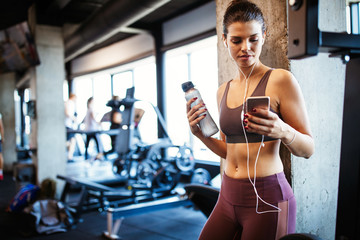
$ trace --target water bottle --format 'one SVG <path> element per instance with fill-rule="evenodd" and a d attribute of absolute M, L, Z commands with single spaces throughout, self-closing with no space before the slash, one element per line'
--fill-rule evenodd
<path fill-rule="evenodd" d="M 199 124 L 202 132 L 205 137 L 209 137 L 213 135 L 219 131 L 219 130 L 216 124 L 210 115 L 208 111 L 206 111 L 201 115 L 206 114 L 205 118 L 200 121 Z M 189 82 L 185 82 L 182 84 L 182 88 L 185 93 L 185 97 L 186 101 L 188 101 L 193 98 L 197 97 L 196 101 L 195 101 L 191 104 L 191 108 L 192 107 L 202 102 L 203 102 L 199 91 L 196 89 L 191 81 L 187 81 Z"/>

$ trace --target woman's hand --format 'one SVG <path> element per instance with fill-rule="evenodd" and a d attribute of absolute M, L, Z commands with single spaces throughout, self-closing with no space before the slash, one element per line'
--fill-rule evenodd
<path fill-rule="evenodd" d="M 196 136 L 198 137 L 203 134 L 202 133 L 200 128 L 198 125 L 198 124 L 201 120 L 205 118 L 206 114 L 199 116 L 201 114 L 207 111 L 204 104 L 202 102 L 196 105 L 191 108 L 191 104 L 195 102 L 197 99 L 198 98 L 193 98 L 189 100 L 186 105 L 187 115 L 188 120 L 191 132 Z"/>
<path fill-rule="evenodd" d="M 254 108 L 249 112 L 244 115 L 244 124 L 245 128 L 248 132 L 255 133 L 277 139 L 283 138 L 288 125 L 281 120 L 278 115 L 268 110 L 260 108 Z"/>

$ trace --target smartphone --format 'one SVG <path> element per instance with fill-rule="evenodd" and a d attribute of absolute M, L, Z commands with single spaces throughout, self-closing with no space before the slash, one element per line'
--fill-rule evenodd
<path fill-rule="evenodd" d="M 248 97 L 246 101 L 246 112 L 251 112 L 253 108 L 261 108 L 269 110 L 270 106 L 270 97 L 268 96 L 256 96 L 254 97 Z"/>

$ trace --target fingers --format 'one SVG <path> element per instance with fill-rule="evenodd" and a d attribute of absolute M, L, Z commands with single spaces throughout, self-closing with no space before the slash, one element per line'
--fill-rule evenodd
<path fill-rule="evenodd" d="M 206 114 L 203 115 L 194 119 L 190 119 L 189 117 L 189 121 L 190 127 L 194 127 L 199 125 L 198 124 L 201 120 L 205 118 Z"/>
<path fill-rule="evenodd" d="M 199 98 L 196 97 L 194 98 L 192 98 L 187 102 L 186 107 L 187 112 L 189 112 L 191 109 L 191 105 Z"/>
<path fill-rule="evenodd" d="M 206 108 L 203 108 L 196 110 L 198 108 L 194 106 L 195 107 L 191 109 L 187 116 L 190 124 L 193 125 L 198 124 L 201 120 L 205 118 L 206 114 L 202 114 L 205 113 L 207 111 Z"/>
<path fill-rule="evenodd" d="M 205 109 L 205 105 L 202 101 L 196 105 L 192 106 L 191 106 L 197 99 L 198 98 L 193 98 L 189 100 L 186 105 L 187 109 L 187 117 L 190 119 L 192 116 L 194 119 L 196 118 L 201 114 L 207 111 L 206 107 Z"/>
<path fill-rule="evenodd" d="M 194 134 L 198 133 L 200 130 L 198 125 L 201 120 L 205 118 L 206 114 L 203 114 L 208 110 L 205 108 L 205 104 L 202 101 L 195 105 L 193 104 L 197 102 L 197 98 L 193 98 L 189 100 L 186 105 L 187 115 L 188 120 L 191 130 Z"/>
<path fill-rule="evenodd" d="M 275 131 L 275 127 L 278 116 L 276 114 L 264 109 L 254 109 L 251 111 L 244 115 L 244 125 L 247 131 L 263 135 L 271 135 Z"/>

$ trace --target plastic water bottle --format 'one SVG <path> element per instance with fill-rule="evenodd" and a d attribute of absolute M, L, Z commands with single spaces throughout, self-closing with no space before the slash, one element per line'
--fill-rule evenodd
<path fill-rule="evenodd" d="M 208 111 L 206 111 L 201 115 L 206 114 L 205 118 L 200 121 L 199 124 L 202 132 L 205 137 L 209 137 L 213 135 L 219 131 L 219 130 L 216 124 L 210 115 Z M 185 97 L 186 101 L 188 101 L 193 98 L 197 97 L 196 101 L 195 101 L 191 104 L 191 108 L 192 107 L 202 102 L 203 102 L 202 98 L 199 91 L 196 89 L 191 81 L 187 81 L 189 82 L 185 82 L 182 84 L 182 88 L 185 93 Z"/>

